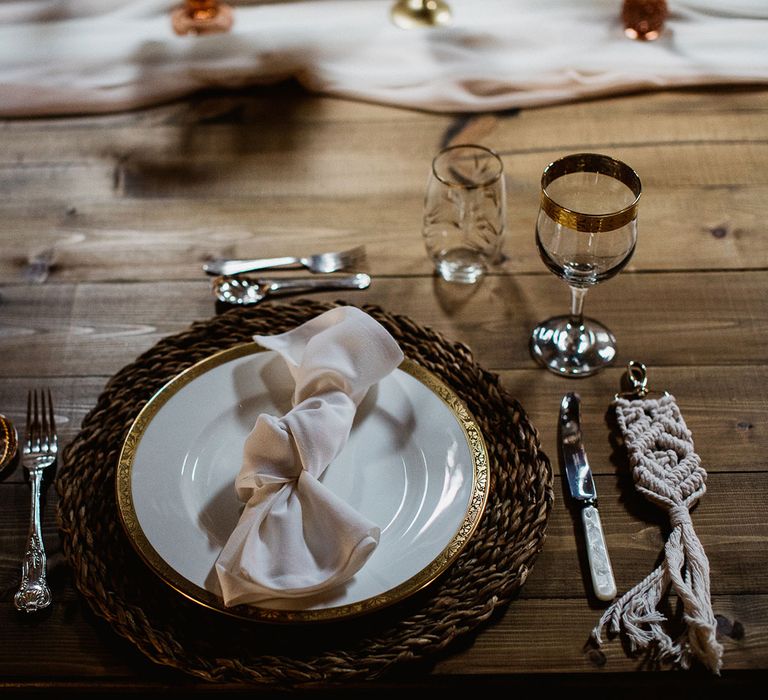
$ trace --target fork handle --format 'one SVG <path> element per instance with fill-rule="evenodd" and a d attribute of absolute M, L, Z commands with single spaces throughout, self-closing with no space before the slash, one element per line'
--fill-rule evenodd
<path fill-rule="evenodd" d="M 30 471 L 31 491 L 31 505 L 30 528 L 26 549 L 23 560 L 21 584 L 14 598 L 15 607 L 19 610 L 25 612 L 33 612 L 48 607 L 53 600 L 46 579 L 47 560 L 43 543 L 40 513 L 40 498 L 43 473 L 41 469 L 34 469 Z"/>
<path fill-rule="evenodd" d="M 241 274 L 253 271 L 281 267 L 302 265 L 301 259 L 294 257 L 279 257 L 277 258 L 255 259 L 217 259 L 204 264 L 203 269 L 207 274 L 219 276 L 224 275 L 229 276 Z"/>

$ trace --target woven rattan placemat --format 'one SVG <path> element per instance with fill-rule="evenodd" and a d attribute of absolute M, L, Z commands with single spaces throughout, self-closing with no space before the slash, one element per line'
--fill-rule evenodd
<path fill-rule="evenodd" d="M 482 431 L 487 444 L 491 485 L 486 511 L 472 539 L 451 567 L 423 591 L 387 609 L 352 620 L 295 625 L 280 625 L 240 620 L 206 609 L 168 587 L 139 558 L 121 527 L 115 497 L 115 474 L 123 441 L 139 409 L 170 379 L 194 363 L 222 349 L 251 340 L 253 334 L 271 334 L 288 330 L 338 304 L 303 299 L 231 310 L 161 341 L 109 380 L 96 405 L 84 419 L 79 433 L 63 452 L 57 482 L 60 527 L 64 551 L 72 567 L 76 586 L 97 614 L 153 661 L 213 681 L 250 681 L 274 688 L 292 688 L 307 684 L 373 680 L 416 660 L 425 660 L 448 650 L 452 643 L 485 622 L 520 590 L 542 546 L 553 496 L 551 466 L 521 405 L 502 388 L 498 376 L 479 367 L 467 346 L 453 342 L 407 318 L 370 305 L 361 307 L 384 325 L 398 341 L 405 354 L 441 378 L 464 401 Z"/>

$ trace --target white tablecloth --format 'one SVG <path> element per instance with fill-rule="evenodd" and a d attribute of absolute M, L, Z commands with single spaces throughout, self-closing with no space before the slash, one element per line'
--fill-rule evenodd
<path fill-rule="evenodd" d="M 390 21 L 391 0 L 309 0 L 305 2 L 233 2 L 235 24 L 227 34 L 176 36 L 169 17 L 178 0 L 0 0 L 0 116 L 115 111 L 153 104 L 208 87 L 234 87 L 273 83 L 292 77 L 313 92 L 431 111 L 479 112 L 547 104 L 611 93 L 698 84 L 768 82 L 768 0 L 668 0 L 670 12 L 662 38 L 653 42 L 632 41 L 623 35 L 620 0 L 448 0 L 454 14 L 451 26 L 402 30 Z"/>

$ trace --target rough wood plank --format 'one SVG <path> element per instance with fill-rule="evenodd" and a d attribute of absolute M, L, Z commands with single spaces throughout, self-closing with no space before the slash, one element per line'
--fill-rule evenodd
<path fill-rule="evenodd" d="M 22 159 L 33 162 L 67 162 L 141 150 L 170 152 L 173 146 L 189 154 L 209 155 L 218 151 L 223 144 L 251 152 L 267 142 L 277 148 L 293 147 L 298 140 L 302 149 L 311 150 L 320 146 L 346 148 L 373 141 L 406 147 L 415 141 L 437 146 L 447 141 L 492 140 L 508 143 L 509 154 L 557 147 L 577 151 L 594 145 L 649 144 L 701 141 L 741 142 L 767 139 L 768 89 L 757 87 L 732 88 L 716 92 L 705 89 L 678 90 L 614 96 L 577 103 L 495 113 L 462 115 L 436 114 L 307 95 L 283 85 L 242 94 L 202 95 L 188 100 L 126 113 L 56 119 L 2 119 L 0 129 L 12 137 L 0 154 L 0 164 L 16 164 Z"/>
<path fill-rule="evenodd" d="M 741 474 L 737 485 L 730 474 L 710 473 L 708 481 L 708 491 L 693 513 L 694 527 L 710 560 L 712 595 L 738 595 L 768 589 L 768 527 L 760 512 L 768 496 L 764 472 L 757 474 Z M 596 477 L 600 511 L 619 591 L 628 590 L 653 570 L 662 554 L 669 528 L 667 515 L 636 492 L 625 467 L 615 475 Z M 555 489 L 556 501 L 548 525 L 544 547 L 520 596 L 527 599 L 587 598 L 594 604 L 579 517 L 566 493 L 557 463 Z M 29 488 L 27 483 L 0 483 L 0 502 L 2 509 L 0 520 L 0 587 L 9 596 L 18 587 L 21 560 L 27 535 L 29 510 Z M 52 586 L 55 593 L 67 583 L 60 570 L 65 567 L 56 533 L 57 495 L 52 483 L 45 488 L 46 500 L 42 512 Z"/>
<path fill-rule="evenodd" d="M 608 642 L 600 655 L 583 648 L 601 610 L 590 608 L 581 598 L 567 600 L 513 601 L 499 620 L 484 626 L 480 634 L 472 636 L 471 645 L 464 639 L 435 662 L 432 672 L 435 676 L 511 674 L 506 682 L 513 682 L 514 676 L 530 673 L 576 673 L 600 672 L 608 683 L 611 674 L 642 670 L 642 661 L 626 656 L 618 641 Z M 47 618 L 25 626 L 14 623 L 6 612 L 0 612 L 0 620 L 12 623 L 4 627 L 7 644 L 0 662 L 0 676 L 4 679 L 50 679 L 55 683 L 56 676 L 85 680 L 96 677 L 107 683 L 130 674 L 138 676 L 139 685 L 158 678 L 175 678 L 175 683 L 192 682 L 181 674 L 162 674 L 127 643 L 119 639 L 106 624 L 90 619 L 90 613 L 81 613 L 81 602 L 74 596 L 61 601 Z M 747 615 L 752 622 L 748 626 L 740 625 L 745 637 L 735 638 L 721 634 L 720 639 L 725 648 L 724 665 L 726 671 L 760 669 L 759 659 L 768 647 L 768 595 L 714 597 L 713 604 L 722 618 L 722 628 L 729 631 Z M 40 673 L 40 664 L 25 651 L 25 644 L 37 640 L 50 649 L 51 634 L 60 645 L 47 659 L 44 673 Z M 568 621 L 562 625 L 551 621 Z M 420 683 L 428 680 L 419 675 Z"/>
<path fill-rule="evenodd" d="M 410 193 L 422 194 L 435 148 L 434 144 L 422 141 L 400 148 L 367 139 L 358 146 L 351 144 L 345 149 L 335 146 L 302 152 L 302 158 L 291 157 L 291 151 L 271 150 L 247 152 L 221 145 L 207 157 L 194 152 L 188 156 L 175 150 L 166 156 L 150 151 L 146 154 L 134 153 L 120 159 L 118 189 L 122 195 L 136 198 L 201 197 L 227 198 L 291 197 L 360 197 L 374 193 L 390 195 L 393 202 Z M 768 174 L 764 168 L 768 155 L 767 139 L 761 143 L 714 143 L 703 149 L 699 143 L 646 144 L 609 147 L 609 154 L 626 161 L 640 174 L 646 194 L 643 205 L 655 194 L 659 196 L 670 187 L 702 185 L 709 187 L 742 187 L 768 184 Z M 565 151 L 556 147 L 534 153 L 511 153 L 504 156 L 509 162 L 507 177 L 510 188 L 510 205 L 516 206 L 515 191 L 537 190 L 543 168 Z M 505 142 L 485 141 L 503 154 L 507 148 Z M 49 171 L 40 165 L 41 174 Z M 25 183 L 17 183 L 18 192 Z"/>
<path fill-rule="evenodd" d="M 593 100 L 534 109 L 521 110 L 516 121 L 499 119 L 497 131 L 507 129 L 520 135 L 517 141 L 520 148 L 552 146 L 577 152 L 593 144 L 660 144 L 673 142 L 763 140 L 768 134 L 768 124 L 764 117 L 768 107 L 768 92 L 763 88 L 732 88 L 715 94 L 711 91 L 693 89 L 609 97 L 605 100 Z"/>
<path fill-rule="evenodd" d="M 768 453 L 768 433 L 765 422 L 768 404 L 762 385 L 767 366 L 737 366 L 733 367 L 649 367 L 651 385 L 670 390 L 676 396 L 707 472 L 762 472 L 766 467 L 764 456 Z M 610 403 L 624 372 L 623 367 L 616 367 L 574 386 L 555 376 L 536 369 L 504 370 L 500 372 L 503 383 L 511 395 L 519 399 L 532 425 L 538 430 L 544 451 L 557 463 L 556 420 L 559 403 L 563 393 L 575 386 L 582 397 L 585 436 L 595 474 L 612 475 L 626 464 L 615 442 L 616 428 L 613 422 Z M 22 429 L 26 408 L 26 393 L 29 387 L 50 386 L 56 408 L 56 419 L 63 445 L 74 439 L 87 412 L 95 405 L 108 377 L 85 376 L 21 377 L 0 377 L 0 394 L 3 412 Z M 14 469 L 1 475 L 7 481 L 24 480 L 19 469 Z"/>
<path fill-rule="evenodd" d="M 768 451 L 768 433 L 765 417 L 768 413 L 768 402 L 762 384 L 767 369 L 763 366 L 739 366 L 663 367 L 648 365 L 649 385 L 660 390 L 667 390 L 676 397 L 704 466 L 708 472 L 742 472 L 763 471 L 767 465 L 764 456 Z M 543 449 L 553 460 L 557 459 L 557 418 L 560 400 L 566 391 L 575 390 L 581 394 L 585 439 L 588 445 L 593 469 L 599 474 L 612 474 L 619 465 L 624 465 L 623 451 L 616 446 L 618 433 L 611 404 L 614 395 L 620 386 L 625 366 L 619 365 L 584 381 L 572 383 L 554 375 L 536 370 L 501 370 L 501 376 L 508 391 L 520 400 L 530 420 L 540 433 Z"/>
<path fill-rule="evenodd" d="M 768 237 L 764 236 L 768 162 L 768 91 L 737 88 L 724 91 L 680 91 L 626 96 L 509 114 L 457 118 L 326 99 L 311 100 L 299 91 L 281 88 L 244 97 L 205 98 L 131 114 L 56 120 L 3 120 L 0 125 L 11 136 L 0 147 L 0 187 L 7 195 L 1 207 L 6 225 L 0 247 L 0 275 L 17 275 L 31 251 L 55 246 L 63 279 L 141 279 L 198 275 L 200 260 L 208 255 L 288 254 L 360 240 L 369 243 L 379 274 L 429 273 L 419 234 L 423 186 L 430 158 L 441 143 L 471 135 L 501 151 L 507 163 L 510 208 L 505 272 L 542 272 L 532 237 L 541 169 L 549 160 L 571 150 L 601 149 L 628 160 L 641 174 L 646 187 L 641 208 L 641 240 L 630 269 L 765 268 L 768 264 Z M 116 192 L 129 201 L 115 202 Z"/>
<path fill-rule="evenodd" d="M 710 561 L 712 595 L 735 595 L 763 591 L 768 583 L 768 527 L 762 515 L 768 494 L 765 472 L 756 474 L 740 474 L 736 484 L 732 474 L 712 473 L 708 475 L 707 492 L 693 511 L 694 528 Z M 626 464 L 621 464 L 613 476 L 596 476 L 599 508 L 619 592 L 623 594 L 652 572 L 661 559 L 670 528 L 667 513 L 649 503 L 634 487 Z M 556 471 L 555 493 L 556 503 L 548 524 L 545 545 L 521 594 L 525 598 L 556 598 L 584 596 L 592 606 L 601 606 L 592 593 L 580 516 L 567 492 L 556 458 L 553 465 Z"/>
<path fill-rule="evenodd" d="M 106 203 L 74 197 L 33 206 L 24 198 L 19 205 L 0 204 L 5 227 L 0 242 L 0 274 L 6 282 L 19 281 L 30 257 L 47 248 L 55 252 L 56 264 L 51 276 L 58 281 L 200 279 L 202 262 L 211 257 L 260 257 L 341 249 L 364 242 L 368 249 L 369 268 L 382 275 L 432 273 L 419 232 L 423 192 L 420 185 L 396 197 L 376 192 L 332 199 L 318 196 L 286 199 L 278 195 L 226 200 L 218 196 L 154 200 L 108 199 Z M 765 234 L 767 185 L 718 186 L 671 186 L 646 192 L 642 204 L 638 249 L 628 269 L 637 271 L 654 270 L 758 269 L 768 268 L 768 238 Z M 529 182 L 519 184 L 509 197 L 509 223 L 502 250 L 506 259 L 500 272 L 547 274 L 535 248 L 534 231 L 537 202 L 536 177 L 531 173 Z"/>
<path fill-rule="evenodd" d="M 519 673 L 534 669 L 543 673 L 570 672 L 597 672 L 608 675 L 613 672 L 635 671 L 643 669 L 642 661 L 627 656 L 618 641 L 612 641 L 603 647 L 603 655 L 583 647 L 602 610 L 590 607 L 584 599 L 562 600 L 513 602 L 500 620 L 475 638 L 472 643 L 436 665 L 435 671 L 442 674 L 457 673 L 498 674 Z M 714 597 L 713 606 L 723 618 L 723 629 L 732 632 L 733 623 L 749 618 L 748 629 L 742 626 L 745 636 L 736 638 L 721 634 L 720 639 L 725 648 L 724 661 L 725 669 L 761 669 L 760 657 L 768 647 L 768 595 Z"/>
<path fill-rule="evenodd" d="M 581 649 L 602 608 L 588 593 L 583 557 L 577 549 L 578 527 L 560 498 L 548 527 L 546 543 L 518 599 L 512 602 L 496 624 L 483 629 L 470 647 L 438 663 L 438 673 L 522 673 L 528 671 L 589 671 L 604 660 Z M 55 493 L 52 489 L 44 515 L 45 538 L 49 556 L 49 578 L 56 601 L 50 611 L 32 619 L 11 612 L 11 599 L 18 583 L 18 563 L 26 531 L 24 525 L 28 511 L 28 487 L 0 484 L 0 591 L 0 619 L 7 644 L 0 658 L 0 678 L 34 675 L 38 668 L 21 641 L 41 643 L 55 639 L 55 651 L 46 662 L 47 675 L 123 675 L 129 672 L 145 673 L 145 663 L 139 654 L 110 633 L 108 625 L 98 620 L 72 587 L 68 566 L 61 554 L 54 523 Z M 765 525 L 758 512 L 767 495 L 763 475 L 753 475 L 742 480 L 738 492 L 729 492 L 729 475 L 712 475 L 711 488 L 694 513 L 694 524 L 712 565 L 713 610 L 724 622 L 739 623 L 750 644 L 745 648 L 742 640 L 723 637 L 727 651 L 727 668 L 755 668 L 755 661 L 768 644 L 768 596 L 752 594 L 765 588 L 768 577 Z M 643 505 L 611 490 L 609 477 L 598 478 L 604 525 L 620 591 L 626 589 L 649 572 L 664 544 L 658 523 L 643 520 Z M 625 671 L 637 668 L 637 662 L 625 658 L 619 644 L 607 645 L 605 671 Z M 740 519 L 732 514 L 734 501 L 740 503 Z"/>
<path fill-rule="evenodd" d="M 39 376 L 112 374 L 168 334 L 184 330 L 190 322 L 212 316 L 216 308 L 206 278 L 195 282 L 116 284 L 81 284 L 7 285 L 2 291 L 0 349 L 4 357 L 0 376 L 22 375 L 32 370 Z M 585 312 L 599 319 L 615 332 L 619 345 L 618 364 L 623 367 L 630 358 L 652 366 L 768 364 L 768 351 L 764 340 L 768 322 L 768 306 L 765 294 L 767 273 L 635 274 L 624 273 L 589 292 Z M 404 295 L 402 278 L 375 278 L 369 290 L 352 292 L 323 292 L 316 299 L 345 299 L 354 304 L 372 303 L 403 314 L 444 334 L 447 338 L 469 344 L 479 362 L 490 369 L 534 368 L 527 349 L 530 330 L 544 318 L 568 312 L 567 286 L 551 275 L 540 276 L 492 277 L 476 288 L 451 286 L 427 277 L 407 281 L 408 293 Z"/>
<path fill-rule="evenodd" d="M 119 174 L 112 164 L 73 162 L 60 164 L 23 164 L 11 166 L 0 166 L 0 193 L 11 200 L 22 199 L 28 202 L 36 200 L 49 201 L 70 201 L 74 199 L 109 199 L 114 197 Z"/>

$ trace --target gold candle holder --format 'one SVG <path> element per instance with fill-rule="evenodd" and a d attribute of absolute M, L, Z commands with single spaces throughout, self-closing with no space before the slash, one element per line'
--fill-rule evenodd
<path fill-rule="evenodd" d="M 400 0 L 392 7 L 391 17 L 394 24 L 401 28 L 406 29 L 444 25 L 449 24 L 452 20 L 452 14 L 449 6 L 442 0 Z"/>

